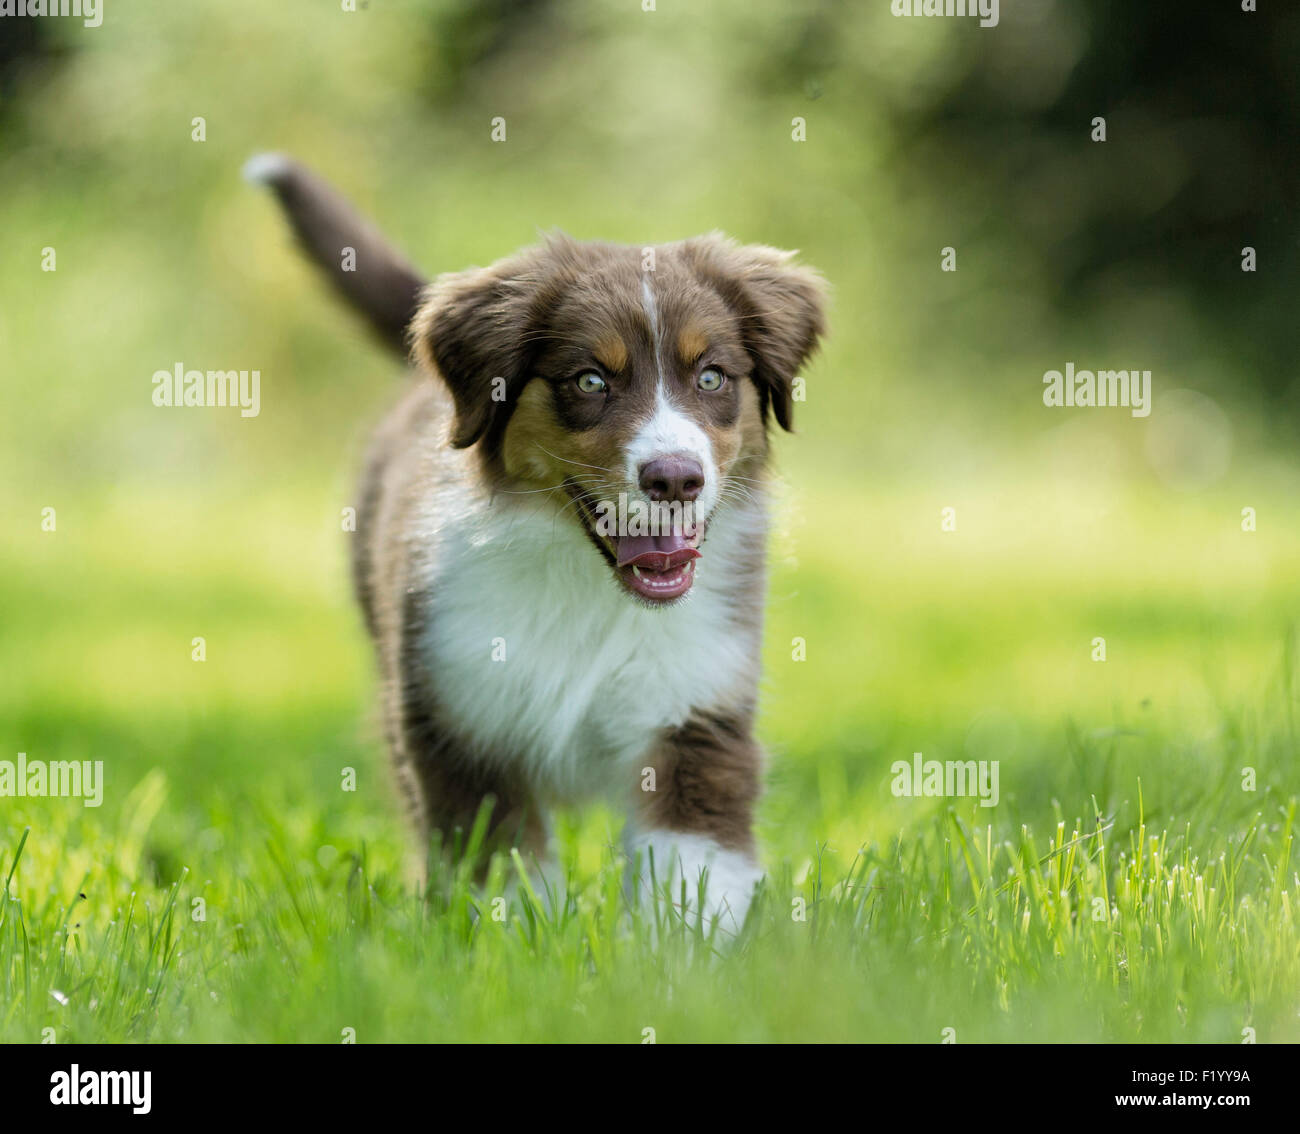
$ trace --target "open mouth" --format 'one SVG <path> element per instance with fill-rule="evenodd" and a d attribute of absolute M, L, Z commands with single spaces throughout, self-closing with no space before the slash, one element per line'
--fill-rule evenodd
<path fill-rule="evenodd" d="M 696 560 L 701 557 L 700 547 L 706 532 L 706 523 L 691 516 L 669 518 L 667 531 L 660 530 L 654 534 L 618 534 L 602 529 L 601 503 L 574 481 L 564 484 L 571 497 L 577 502 L 579 515 L 589 537 L 609 563 L 620 582 L 633 594 L 651 604 L 668 604 L 688 593 L 696 580 Z"/>
<path fill-rule="evenodd" d="M 703 532 L 702 525 L 697 525 L 689 531 L 675 527 L 670 533 L 655 535 L 619 536 L 613 540 L 617 575 L 629 590 L 647 600 L 661 602 L 679 598 L 689 591 L 695 580 L 695 562 L 701 554 L 698 548 Z"/>

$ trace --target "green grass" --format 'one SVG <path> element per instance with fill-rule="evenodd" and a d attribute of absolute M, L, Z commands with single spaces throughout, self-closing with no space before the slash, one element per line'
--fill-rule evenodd
<path fill-rule="evenodd" d="M 49 1027 L 60 1041 L 339 1041 L 349 1028 L 360 1042 L 478 1039 L 638 1042 L 650 1027 L 659 1041 L 842 1040 L 937 1042 L 952 1027 L 959 1041 L 1064 1042 L 1107 1040 L 1238 1042 L 1248 1026 L 1264 1041 L 1295 1041 L 1296 926 L 1290 861 L 1295 806 L 1270 801 L 1269 812 L 1227 833 L 1156 830 L 1118 820 L 1061 821 L 1044 832 L 991 830 L 950 809 L 894 840 L 847 855 L 824 848 L 796 880 L 788 863 L 778 866 L 740 939 L 721 948 L 676 922 L 660 929 L 623 909 L 618 864 L 611 858 L 584 872 L 564 909 L 550 917 L 524 895 L 511 901 L 505 920 L 494 920 L 491 899 L 511 865 L 502 860 L 482 892 L 455 878 L 421 898 L 401 883 L 392 847 L 318 845 L 310 826 L 260 818 L 262 839 L 220 855 L 225 867 L 212 879 L 182 867 L 169 887 L 110 866 L 70 883 L 9 889 L 0 926 L 5 1041 L 35 1040 Z M 142 828 L 162 788 L 157 777 L 143 782 L 133 801 Z M 207 920 L 192 921 L 191 906 L 202 898 Z"/>
<path fill-rule="evenodd" d="M 78 1041 L 341 1041 L 452 1040 L 546 1040 L 659 1041 L 852 1039 L 938 1043 L 950 1027 L 960 1041 L 1240 1041 L 1249 1026 L 1262 1042 L 1300 1039 L 1300 954 L 1292 841 L 1296 806 L 1295 653 L 1277 613 L 1293 619 L 1281 573 L 1264 601 L 1222 611 L 1223 585 L 1196 597 L 1169 589 L 1140 607 L 1103 572 L 1073 601 L 1040 602 L 1012 586 L 1017 573 L 1050 579 L 1050 546 L 1031 564 L 1005 557 L 1001 535 L 967 532 L 960 580 L 943 570 L 928 535 L 848 572 L 838 558 L 860 554 L 851 541 L 800 547 L 799 524 L 777 540 L 763 732 L 775 755 L 760 822 L 769 881 L 739 942 L 698 942 L 685 926 L 652 927 L 622 900 L 617 816 L 602 810 L 560 817 L 556 840 L 572 886 L 568 906 L 550 915 L 503 882 L 516 868 L 504 859 L 485 888 L 443 876 L 426 890 L 369 719 L 369 657 L 346 596 L 342 543 L 321 490 L 285 485 L 262 507 L 203 507 L 217 540 L 152 491 L 148 521 L 121 495 L 88 502 L 83 519 L 6 542 L 0 562 L 6 572 L 3 709 L 30 758 L 105 760 L 107 792 L 99 810 L 69 799 L 0 801 L 0 1039 Z M 927 757 L 1001 760 L 1001 804 L 892 797 L 889 764 L 920 749 Z M 1091 626 L 1118 625 L 1105 665 L 1087 660 Z M 316 546 L 324 552 L 304 577 L 283 549 Z M 810 642 L 807 662 L 791 662 L 787 643 L 798 632 Z M 193 635 L 208 637 L 208 661 L 189 660 Z M 130 515 L 136 528 L 130 548 L 112 537 Z M 492 898 L 510 892 L 508 919 L 494 920 Z M 340 788 L 346 767 L 357 769 L 357 791 Z M 1277 541 L 1266 550 L 1287 562 L 1292 545 Z M 1256 791 L 1242 790 L 1244 767 L 1255 769 Z M 925 563 L 948 583 L 928 590 Z M 91 571 L 77 549 L 100 549 Z"/>
<path fill-rule="evenodd" d="M 455 98 L 430 103 L 426 92 L 452 81 L 434 41 L 446 31 L 425 3 L 373 4 L 364 14 L 240 0 L 204 6 L 137 0 L 85 34 L 59 20 L 60 65 L 29 75 L 0 118 L 6 230 L 0 296 L 0 759 L 103 760 L 105 801 L 0 799 L 0 1041 L 114 1041 L 422 1039 L 672 1041 L 873 1039 L 1223 1041 L 1300 1039 L 1300 946 L 1293 822 L 1299 785 L 1300 472 L 1227 351 L 1175 293 L 1147 294 L 1118 264 L 1104 299 L 1067 318 L 1052 305 L 1061 281 L 1037 275 L 1022 217 L 985 215 L 894 113 L 934 68 L 958 66 L 975 38 L 865 9 L 826 84 L 803 65 L 772 68 L 763 43 L 799 44 L 803 17 L 781 0 L 722 0 L 706 5 L 565 4 L 557 29 L 472 72 Z M 619 817 L 599 809 L 558 818 L 557 849 L 572 877 L 573 905 L 554 918 L 515 902 L 505 922 L 490 917 L 511 863 L 482 892 L 442 877 L 427 898 L 374 722 L 372 659 L 350 597 L 339 509 L 351 504 L 361 439 L 400 379 L 297 256 L 272 203 L 237 177 L 245 157 L 268 147 L 293 151 L 332 179 L 431 273 L 494 260 L 549 228 L 640 245 L 713 229 L 801 251 L 832 283 L 831 332 L 777 456 L 786 487 L 773 544 L 760 734 L 772 757 L 758 827 L 769 883 L 741 940 L 721 951 L 632 917 L 620 897 Z M 1041 406 L 1042 371 L 1081 358 L 1140 359 L 1154 371 L 1151 418 Z M 176 364 L 261 369 L 261 416 L 155 409 L 150 376 Z M 1000 760 L 1000 805 L 893 797 L 889 765 L 920 750 L 927 758 Z M 1223 415 L 1197 425 L 1169 394 L 1199 389 Z M 938 271 L 939 248 L 961 247 L 960 273 Z M 490 142 L 495 115 L 509 117 L 510 143 Z M 792 116 L 808 116 L 809 142 L 791 142 Z"/>

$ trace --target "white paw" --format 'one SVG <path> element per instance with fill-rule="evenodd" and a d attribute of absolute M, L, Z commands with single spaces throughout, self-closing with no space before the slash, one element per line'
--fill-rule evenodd
<path fill-rule="evenodd" d="M 652 831 L 634 837 L 627 846 L 638 902 L 650 899 L 653 863 L 653 893 L 658 901 L 668 900 L 690 927 L 696 925 L 702 907 L 706 932 L 716 924 L 721 933 L 731 936 L 738 934 L 744 923 L 756 884 L 764 874 L 751 858 L 743 853 L 724 849 L 708 837 L 667 831 Z M 703 879 L 705 896 L 700 900 L 700 886 Z M 685 906 L 682 899 L 683 880 L 685 884 Z"/>

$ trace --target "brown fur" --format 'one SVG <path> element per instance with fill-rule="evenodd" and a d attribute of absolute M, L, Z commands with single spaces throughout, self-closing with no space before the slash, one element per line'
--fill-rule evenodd
<path fill-rule="evenodd" d="M 792 426 L 792 380 L 821 330 L 821 286 L 815 276 L 772 249 L 741 248 L 715 235 L 659 249 L 654 286 L 672 357 L 657 360 L 642 308 L 640 249 L 578 244 L 560 236 L 492 267 L 446 276 L 430 289 L 412 327 L 413 353 L 425 368 L 445 382 L 455 402 L 452 445 L 476 448 L 486 490 L 524 491 L 568 485 L 575 496 L 599 486 L 604 493 L 637 488 L 588 470 L 617 469 L 627 441 L 652 408 L 658 365 L 673 369 L 674 395 L 694 407 L 693 415 L 710 438 L 721 474 L 744 476 L 746 485 L 761 479 L 768 451 L 767 418 Z M 752 707 L 701 706 L 696 718 L 660 739 L 650 763 L 658 770 L 660 789 L 641 806 L 645 818 L 667 829 L 712 836 L 721 846 L 752 853 L 752 810 L 759 791 L 759 748 L 752 736 Z M 590 418 L 569 384 L 572 375 L 593 366 L 604 371 L 616 393 Z M 691 397 L 687 384 L 705 364 L 722 368 L 729 388 L 724 398 Z M 761 557 L 750 580 L 736 583 L 755 620 L 761 615 Z M 420 783 L 426 799 L 441 792 L 460 797 L 445 781 L 426 775 Z M 401 713 L 413 692 L 408 682 L 397 681 L 400 693 L 389 713 Z M 491 379 L 502 379 L 503 401 L 491 400 Z M 440 761 L 438 746 L 424 743 L 425 760 Z M 409 638 L 412 628 L 405 622 L 390 630 Z M 379 555 L 402 543 L 382 542 Z"/>
<path fill-rule="evenodd" d="M 754 855 L 752 818 L 760 787 L 761 752 L 752 735 L 752 711 L 699 711 L 687 723 L 662 737 L 646 764 L 656 771 L 656 791 L 634 793 L 634 802 L 646 827 L 709 836 L 724 848 Z"/>
<path fill-rule="evenodd" d="M 538 500 L 554 502 L 557 523 L 583 522 L 602 555 L 612 559 L 608 543 L 590 530 L 590 496 L 639 490 L 622 472 L 625 447 L 655 406 L 657 381 L 666 382 L 673 403 L 707 434 L 723 487 L 733 478 L 746 494 L 761 491 L 770 422 L 792 428 L 794 376 L 823 332 L 822 286 L 816 274 L 794 265 L 788 254 L 711 235 L 657 248 L 652 285 L 662 349 L 658 349 L 643 302 L 642 249 L 553 238 L 490 266 L 443 276 L 423 292 L 408 331 L 413 354 L 428 379 L 410 390 L 376 433 L 362 477 L 354 566 L 357 592 L 379 656 L 386 733 L 398 775 L 422 833 L 440 833 L 444 847 L 469 828 L 484 798 L 495 800 L 491 846 L 517 845 L 541 852 L 545 825 L 530 784 L 488 768 L 511 767 L 510 759 L 486 760 L 479 741 L 452 728 L 420 652 L 423 632 L 439 614 L 439 594 L 424 592 L 431 550 L 414 537 L 438 506 L 488 505 L 499 493 L 540 492 Z M 760 750 L 752 735 L 758 675 L 757 655 L 726 703 L 698 704 L 686 723 L 647 738 L 646 761 L 659 778 L 655 793 L 635 793 L 634 811 L 651 827 L 710 837 L 721 846 L 753 856 L 752 815 L 760 784 Z M 757 641 L 763 589 L 763 532 L 747 531 L 731 597 L 736 626 Z M 369 238 L 371 279 L 397 281 L 385 295 L 353 297 L 381 327 L 390 327 L 411 278 Z M 313 209 L 307 181 L 290 191 L 276 184 L 287 207 L 306 195 L 310 217 L 327 216 L 339 232 L 312 231 L 319 263 L 330 265 L 329 250 L 351 235 L 333 200 Z M 722 390 L 704 392 L 695 381 L 706 365 L 726 375 Z M 590 369 L 606 380 L 604 392 L 583 392 L 574 376 Z"/>
<path fill-rule="evenodd" d="M 710 340 L 705 329 L 693 323 L 679 333 L 677 340 L 678 357 L 684 366 L 691 366 L 703 355 L 708 348 Z"/>

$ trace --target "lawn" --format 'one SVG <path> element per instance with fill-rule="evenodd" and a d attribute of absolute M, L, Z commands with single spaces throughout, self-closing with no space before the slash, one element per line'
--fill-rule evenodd
<path fill-rule="evenodd" d="M 911 102 L 986 50 L 1038 97 L 1069 36 L 1036 47 L 1038 12 L 1012 13 L 996 34 L 864 8 L 838 39 L 785 0 L 715 0 L 708 5 L 565 3 L 535 24 L 469 0 L 368 6 L 138 3 L 108 7 L 102 29 L 51 21 L 54 48 L 0 91 L 0 182 L 5 186 L 0 298 L 0 761 L 102 761 L 104 801 L 0 797 L 0 1042 L 499 1041 L 1300 1041 L 1300 943 L 1294 821 L 1300 793 L 1300 468 L 1276 413 L 1170 275 L 1152 280 L 1120 263 L 1071 310 L 1061 306 L 1075 173 L 1155 194 L 1166 181 L 1079 162 L 1064 181 L 1029 178 L 1039 210 L 963 180 L 964 154 L 917 133 Z M 298 258 L 271 202 L 237 175 L 251 153 L 290 150 L 342 187 L 430 273 L 492 262 L 549 229 L 642 245 L 722 228 L 739 239 L 797 249 L 831 284 L 830 337 L 808 370 L 794 436 L 780 436 L 760 734 L 771 756 L 759 827 L 767 884 L 739 940 L 704 940 L 628 911 L 621 895 L 620 816 L 601 808 L 557 818 L 558 853 L 572 879 L 565 907 L 542 912 L 505 858 L 483 888 L 442 872 L 428 881 L 388 773 L 374 712 L 373 659 L 348 591 L 346 509 L 365 433 L 404 380 Z M 1130 360 L 1152 370 L 1152 415 L 1043 406 L 1041 375 L 1074 359 Z M 151 375 L 176 367 L 260 370 L 261 413 L 154 407 Z M 998 803 L 892 794 L 895 762 L 998 761 Z M 1029 152 L 1007 132 L 971 134 L 1021 184 Z M 1116 114 L 1114 154 L 1146 148 Z M 1240 284 L 1235 230 L 1216 254 Z M 1280 261 L 1261 246 L 1261 289 Z M 939 269 L 946 245 L 960 249 L 957 273 Z"/>
<path fill-rule="evenodd" d="M 1204 1041 L 1296 1041 L 1300 972 L 1292 843 L 1296 807 L 1294 595 L 1295 541 L 1225 530 L 1216 579 L 1169 586 L 1180 524 L 1214 524 L 1186 509 L 1111 517 L 1122 547 L 1140 529 L 1152 559 L 1094 553 L 1080 563 L 1043 538 L 1032 558 L 1013 537 L 1015 515 L 981 535 L 978 505 L 945 533 L 923 490 L 887 489 L 833 501 L 829 482 L 808 493 L 775 541 L 763 735 L 774 753 L 761 825 L 769 883 L 739 941 L 696 942 L 684 927 L 656 926 L 627 910 L 621 894 L 617 817 L 604 811 L 562 817 L 556 834 L 574 889 L 566 909 L 549 913 L 516 890 L 502 918 L 507 860 L 483 889 L 446 876 L 422 890 L 414 843 L 402 824 L 370 718 L 370 659 L 345 591 L 344 545 L 324 489 L 302 482 L 246 507 L 221 507 L 214 489 L 195 525 L 192 500 L 105 495 L 48 534 L 35 525 L 3 545 L 3 712 L 30 758 L 103 760 L 106 801 L 4 799 L 0 830 L 5 896 L 0 924 L 0 1039 L 20 1041 L 195 1041 L 595 1040 L 621 1042 L 713 1040 Z M 893 797 L 889 765 L 912 755 L 1001 761 L 1000 803 Z M 861 508 L 862 524 L 835 540 L 820 539 L 836 506 Z M 1092 637 L 1109 630 L 1106 662 L 1092 661 Z M 806 639 L 806 661 L 791 661 L 792 637 Z M 206 638 L 206 661 L 191 661 L 193 637 Z"/>

